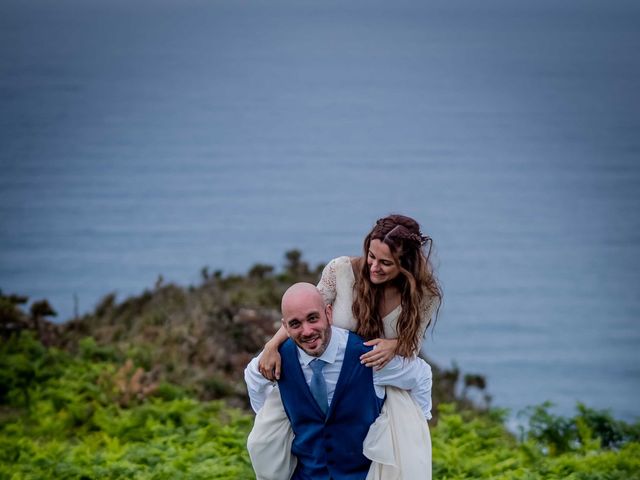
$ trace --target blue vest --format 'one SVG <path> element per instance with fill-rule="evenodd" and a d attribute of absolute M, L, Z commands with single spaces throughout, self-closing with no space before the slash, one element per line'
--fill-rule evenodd
<path fill-rule="evenodd" d="M 371 462 L 362 453 L 364 440 L 370 426 L 376 419 L 380 413 L 383 401 L 377 397 L 374 388 L 371 368 L 367 368 L 360 363 L 359 356 L 372 349 L 363 345 L 363 339 L 350 332 L 342 367 L 330 407 L 326 417 L 315 401 L 306 382 L 298 358 L 298 354 L 295 343 L 289 339 L 280 348 L 282 363 L 281 376 L 278 384 L 284 407 L 292 426 L 295 436 L 291 451 L 299 459 L 292 480 L 361 480 L 365 479 Z"/>

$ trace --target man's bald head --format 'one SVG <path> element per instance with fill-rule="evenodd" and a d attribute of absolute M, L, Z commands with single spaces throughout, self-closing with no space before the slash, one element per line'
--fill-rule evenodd
<path fill-rule="evenodd" d="M 281 302 L 281 311 L 284 312 L 288 305 L 298 303 L 302 301 L 308 304 L 313 303 L 317 303 L 324 308 L 324 301 L 319 291 L 315 285 L 305 282 L 300 282 L 292 285 L 287 289 L 283 295 Z"/>

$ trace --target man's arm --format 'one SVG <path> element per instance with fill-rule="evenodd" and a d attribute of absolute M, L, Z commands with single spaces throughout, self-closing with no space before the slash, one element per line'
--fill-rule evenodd
<path fill-rule="evenodd" d="M 431 368 L 425 361 L 420 358 L 415 358 L 409 359 L 399 356 L 395 356 L 383 369 L 373 372 L 373 379 L 374 385 L 383 386 L 392 386 L 406 390 L 409 390 L 411 395 L 418 404 L 427 420 L 431 418 L 431 411 L 432 403 L 431 399 L 432 379 L 432 373 Z"/>
<path fill-rule="evenodd" d="M 265 402 L 267 397 L 276 384 L 265 378 L 259 371 L 259 366 L 260 354 L 251 360 L 244 372 L 245 383 L 246 383 L 251 405 L 256 414 L 261 409 Z"/>

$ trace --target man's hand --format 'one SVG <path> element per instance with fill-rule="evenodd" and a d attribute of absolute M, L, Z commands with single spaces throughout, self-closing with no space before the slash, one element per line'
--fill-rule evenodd
<path fill-rule="evenodd" d="M 373 367 L 377 370 L 383 369 L 391 359 L 395 356 L 395 352 L 398 341 L 395 339 L 381 339 L 379 338 L 365 342 L 364 345 L 369 346 L 374 346 L 374 349 L 364 354 L 360 357 L 361 363 L 368 367 Z"/>

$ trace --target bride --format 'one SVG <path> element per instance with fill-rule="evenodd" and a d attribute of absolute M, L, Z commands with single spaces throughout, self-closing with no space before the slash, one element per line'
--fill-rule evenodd
<path fill-rule="evenodd" d="M 327 304 L 333 304 L 333 325 L 351 330 L 368 340 L 366 344 L 375 348 L 361 357 L 362 364 L 377 369 L 383 368 L 395 354 L 407 357 L 417 356 L 428 327 L 441 302 L 442 294 L 430 262 L 431 239 L 421 233 L 418 223 L 412 218 L 401 215 L 390 215 L 378 220 L 364 241 L 364 255 L 360 257 L 338 257 L 329 262 L 325 268 L 318 286 Z M 427 423 L 422 412 L 407 391 L 387 386 L 385 403 L 380 416 L 370 429 L 363 446 L 364 455 L 373 461 L 366 480 L 431 480 L 431 442 Z M 297 460 L 289 452 L 293 434 L 280 400 L 279 392 L 275 389 L 257 416 L 248 441 L 248 448 L 258 480 L 291 478 Z M 264 377 L 274 381 L 280 377 L 280 358 L 278 349 L 288 336 L 282 327 L 265 346 L 260 361 L 260 371 Z"/>

